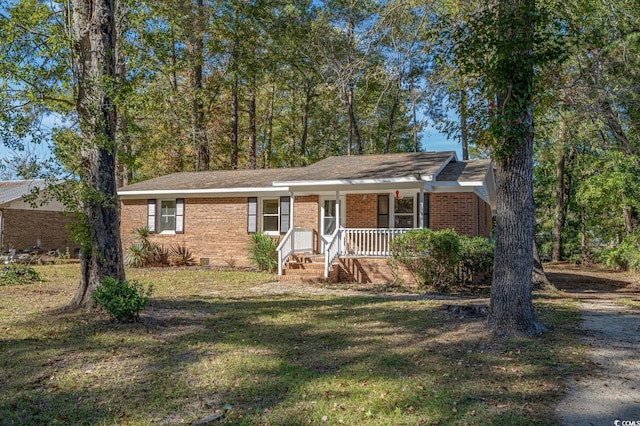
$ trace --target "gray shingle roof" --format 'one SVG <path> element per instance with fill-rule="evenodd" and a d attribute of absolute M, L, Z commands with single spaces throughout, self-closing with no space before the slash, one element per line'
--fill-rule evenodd
<path fill-rule="evenodd" d="M 293 182 L 390 178 L 411 177 L 418 171 L 424 177 L 433 175 L 440 171 L 455 154 L 452 150 L 445 152 L 429 152 L 352 156 L 332 156 L 306 167 L 294 168 L 197 172 L 184 172 L 171 174 L 120 188 L 118 192 L 149 191 L 163 190 L 168 191 L 243 188 L 261 188 L 272 187 L 274 182 Z"/>
<path fill-rule="evenodd" d="M 0 181 L 0 205 L 3 205 L 19 199 L 23 196 L 29 194 L 33 188 L 44 188 L 44 180 L 20 180 L 18 181 Z"/>
<path fill-rule="evenodd" d="M 450 150 L 446 152 L 424 152 L 354 156 L 337 156 L 329 157 L 307 167 L 305 175 L 300 181 L 326 180 L 349 180 L 411 177 L 418 171 L 423 177 L 435 175 L 456 154 Z M 279 179 L 280 182 L 288 179 Z"/>
<path fill-rule="evenodd" d="M 462 161 L 456 162 L 450 162 L 438 175 L 435 181 L 456 182 L 482 182 L 486 176 L 491 163 L 487 158 L 483 160 Z"/>
<path fill-rule="evenodd" d="M 295 178 L 303 175 L 302 168 L 289 168 L 285 169 L 230 170 L 200 172 L 181 172 L 167 175 L 119 188 L 119 192 L 126 191 L 180 190 L 211 189 L 250 188 L 271 187 L 274 180 L 279 180 L 283 178 Z"/>

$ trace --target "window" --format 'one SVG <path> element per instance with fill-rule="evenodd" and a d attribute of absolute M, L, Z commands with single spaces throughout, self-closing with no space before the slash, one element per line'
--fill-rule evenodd
<path fill-rule="evenodd" d="M 147 226 L 150 232 L 171 233 L 184 233 L 184 199 L 162 200 L 158 202 L 154 199 L 149 199 L 147 205 Z"/>
<path fill-rule="evenodd" d="M 266 233 L 279 233 L 279 199 L 263 199 L 262 206 L 262 231 Z"/>
<path fill-rule="evenodd" d="M 336 200 L 324 200 L 323 205 L 323 227 L 322 231 L 324 235 L 331 235 L 335 232 L 336 228 L 337 219 L 336 214 Z"/>
<path fill-rule="evenodd" d="M 394 228 L 414 228 L 414 197 L 404 197 L 402 198 L 394 198 Z"/>
<path fill-rule="evenodd" d="M 159 231 L 162 232 L 172 231 L 175 232 L 176 218 L 176 204 L 175 200 L 160 200 L 160 213 L 159 217 L 160 221 L 159 226 Z"/>

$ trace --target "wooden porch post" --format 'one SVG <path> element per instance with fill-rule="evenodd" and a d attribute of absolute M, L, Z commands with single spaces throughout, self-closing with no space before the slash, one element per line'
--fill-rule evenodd
<path fill-rule="evenodd" d="M 336 229 L 339 229 L 340 225 L 341 213 L 340 192 L 339 189 L 337 192 L 336 190 Z"/>
<path fill-rule="evenodd" d="M 418 223 L 420 229 L 424 228 L 424 186 L 420 188 L 419 197 L 419 210 Z"/>
<path fill-rule="evenodd" d="M 290 228 L 292 231 L 292 233 L 295 233 L 294 210 L 294 204 L 295 196 L 293 192 L 291 192 L 290 195 Z M 293 252 L 295 253 L 295 235 L 292 235 L 292 240 L 291 240 Z"/>

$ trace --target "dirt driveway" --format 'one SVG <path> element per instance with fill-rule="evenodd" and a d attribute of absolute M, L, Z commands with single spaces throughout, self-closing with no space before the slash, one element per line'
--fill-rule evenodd
<path fill-rule="evenodd" d="M 556 412 L 560 425 L 606 425 L 621 426 L 640 425 L 640 312 L 637 308 L 640 297 L 640 288 L 637 277 L 629 274 L 605 272 L 595 269 L 582 269 L 565 265 L 555 265 L 546 267 L 548 277 L 559 290 L 564 290 L 579 301 L 583 316 L 581 336 L 588 349 L 588 353 L 594 365 L 592 372 L 585 376 L 572 378 L 567 384 L 565 398 L 559 402 Z M 636 301 L 636 309 L 630 307 L 632 301 Z"/>

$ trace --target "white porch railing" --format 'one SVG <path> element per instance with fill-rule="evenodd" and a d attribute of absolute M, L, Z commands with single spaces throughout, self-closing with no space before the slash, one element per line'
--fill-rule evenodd
<path fill-rule="evenodd" d="M 327 240 L 323 238 L 324 242 L 325 255 L 324 276 L 325 278 L 329 278 L 329 271 L 331 266 L 336 258 L 340 255 L 341 251 L 341 244 L 342 240 L 341 236 L 344 231 L 342 228 L 338 228 Z"/>
<path fill-rule="evenodd" d="M 391 242 L 394 237 L 405 233 L 411 229 L 344 229 L 342 235 L 342 245 L 341 256 L 391 256 L 392 252 L 392 247 Z"/>
<path fill-rule="evenodd" d="M 312 252 L 313 250 L 314 230 L 310 228 L 291 228 L 284 236 L 277 247 L 278 259 L 278 274 L 282 275 L 284 264 L 290 255 L 296 252 Z"/>
<path fill-rule="evenodd" d="M 352 229 L 338 228 L 332 235 L 326 238 L 322 237 L 325 257 L 324 276 L 329 278 L 329 269 L 338 256 L 356 256 L 383 257 L 392 255 L 392 239 L 396 236 L 407 232 L 411 229 Z M 282 275 L 284 265 L 288 257 L 295 252 L 313 252 L 313 229 L 293 228 L 284 236 L 277 248 L 278 256 L 278 274 Z"/>

